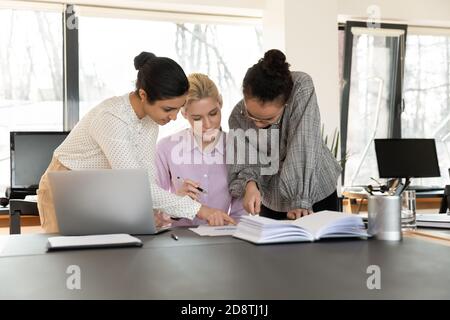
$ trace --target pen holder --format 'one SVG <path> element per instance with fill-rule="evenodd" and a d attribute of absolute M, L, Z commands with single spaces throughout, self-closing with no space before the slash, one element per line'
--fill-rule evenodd
<path fill-rule="evenodd" d="M 402 240 L 401 223 L 401 200 L 399 196 L 371 195 L 368 199 L 368 233 L 376 238 L 380 240 L 397 241 Z"/>

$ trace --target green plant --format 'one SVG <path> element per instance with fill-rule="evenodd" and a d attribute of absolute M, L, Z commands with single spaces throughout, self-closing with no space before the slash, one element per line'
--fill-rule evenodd
<path fill-rule="evenodd" d="M 334 130 L 332 138 L 331 144 L 329 147 L 328 142 L 328 135 L 324 135 L 325 129 L 324 131 L 324 126 L 322 123 L 321 133 L 324 140 L 325 145 L 329 148 L 335 158 L 338 159 L 338 155 L 340 140 L 340 134 L 337 128 Z M 343 159 L 339 160 L 338 160 L 341 166 L 343 168 L 348 157 L 346 153 Z"/>

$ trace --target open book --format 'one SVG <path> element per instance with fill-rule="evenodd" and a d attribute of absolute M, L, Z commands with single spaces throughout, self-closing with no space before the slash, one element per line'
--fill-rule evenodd
<path fill-rule="evenodd" d="M 248 241 L 259 244 L 286 242 L 292 242 L 313 241 L 325 238 L 358 237 L 368 237 L 362 218 L 357 215 L 339 212 L 329 211 L 322 211 L 301 218 L 296 220 L 278 220 L 257 216 L 243 216 L 238 224 L 237 229 L 233 236 Z"/>

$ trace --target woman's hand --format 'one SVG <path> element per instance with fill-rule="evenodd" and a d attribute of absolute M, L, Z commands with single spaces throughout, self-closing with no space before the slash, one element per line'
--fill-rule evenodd
<path fill-rule="evenodd" d="M 253 181 L 251 181 L 247 183 L 245 190 L 245 194 L 243 200 L 243 206 L 246 211 L 251 214 L 258 214 L 260 213 L 261 205 L 261 196 L 260 192 L 257 187 L 256 183 Z"/>
<path fill-rule="evenodd" d="M 236 224 L 235 220 L 231 218 L 228 214 L 218 209 L 216 209 L 205 206 L 202 205 L 197 215 L 198 218 L 207 221 L 209 225 L 216 226 L 221 226 L 227 224 L 231 224 L 235 225 Z"/>
<path fill-rule="evenodd" d="M 300 218 L 300 217 L 308 215 L 313 213 L 312 210 L 299 208 L 300 209 L 294 209 L 290 210 L 287 214 L 287 218 L 293 220 Z"/>
<path fill-rule="evenodd" d="M 155 210 L 154 212 L 155 226 L 159 228 L 162 227 L 170 226 L 172 222 L 170 216 L 158 210 Z"/>
<path fill-rule="evenodd" d="M 184 179 L 182 186 L 176 191 L 176 194 L 182 196 L 188 196 L 192 199 L 198 202 L 199 202 L 199 197 L 201 192 L 196 188 L 200 186 L 199 185 L 198 183 L 189 179 Z"/>

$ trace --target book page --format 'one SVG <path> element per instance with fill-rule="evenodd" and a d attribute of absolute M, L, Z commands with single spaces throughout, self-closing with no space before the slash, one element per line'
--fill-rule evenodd
<path fill-rule="evenodd" d="M 357 236 L 366 235 L 365 231 L 360 233 L 362 227 L 364 226 L 361 217 L 351 214 L 333 211 L 321 211 L 298 219 L 292 222 L 294 224 L 310 231 L 315 237 L 317 239 L 328 234 L 335 237 L 356 235 Z"/>
<path fill-rule="evenodd" d="M 309 232 L 303 228 L 294 224 L 292 220 L 276 220 L 258 216 L 243 216 L 237 227 L 236 233 L 234 233 L 234 237 L 250 241 L 256 243 L 272 243 L 289 242 L 312 241 L 314 240 L 314 236 Z"/>
<path fill-rule="evenodd" d="M 314 234 L 316 234 L 320 228 L 333 222 L 340 218 L 344 215 L 347 215 L 341 212 L 329 211 L 320 211 L 322 212 L 317 212 L 292 221 L 293 224 L 300 226 L 310 231 Z"/>

